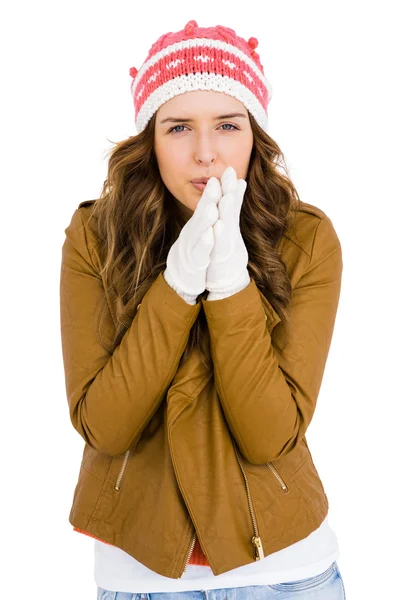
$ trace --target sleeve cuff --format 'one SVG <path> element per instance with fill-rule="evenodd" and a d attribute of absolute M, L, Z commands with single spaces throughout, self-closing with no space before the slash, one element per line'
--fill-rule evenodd
<path fill-rule="evenodd" d="M 161 301 L 176 313 L 180 315 L 182 318 L 191 320 L 195 314 L 197 315 L 201 308 L 201 303 L 197 302 L 193 305 L 185 301 L 166 281 L 161 271 L 153 284 L 151 288 L 159 297 Z"/>
<path fill-rule="evenodd" d="M 248 306 L 255 303 L 259 305 L 262 304 L 269 331 L 282 320 L 266 297 L 262 293 L 257 286 L 253 278 L 250 278 L 250 284 L 240 291 L 233 295 L 228 297 L 210 302 L 206 299 L 202 298 L 201 303 L 207 319 L 216 320 L 248 308 Z"/>
<path fill-rule="evenodd" d="M 186 293 L 180 289 L 174 283 L 169 275 L 168 269 L 166 269 L 162 274 L 164 279 L 171 288 L 182 298 L 188 303 L 192 305 L 196 304 L 197 296 L 198 295 L 190 294 Z"/>
<path fill-rule="evenodd" d="M 239 281 L 235 285 L 225 289 L 223 289 L 219 292 L 215 292 L 211 291 L 207 296 L 207 300 L 213 301 L 229 297 L 237 293 L 246 287 L 250 284 L 250 278 L 247 268 L 245 272 Z"/>

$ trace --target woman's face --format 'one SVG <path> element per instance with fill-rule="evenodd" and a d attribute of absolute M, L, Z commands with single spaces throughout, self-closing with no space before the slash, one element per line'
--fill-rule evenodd
<path fill-rule="evenodd" d="M 220 180 L 223 173 L 228 166 L 232 166 L 235 170 L 238 179 L 246 179 L 253 142 L 253 135 L 247 110 L 242 103 L 233 97 L 224 93 L 207 90 L 199 90 L 178 95 L 163 104 L 156 113 L 154 145 L 157 162 L 162 180 L 174 198 L 178 200 L 184 213 L 190 217 L 193 213 L 202 194 L 201 190 L 195 188 L 191 180 L 197 178 L 214 176 Z"/>

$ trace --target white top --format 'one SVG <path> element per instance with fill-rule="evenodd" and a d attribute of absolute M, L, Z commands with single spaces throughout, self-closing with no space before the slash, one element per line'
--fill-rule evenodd
<path fill-rule="evenodd" d="M 165 577 L 152 571 L 121 549 L 104 543 L 95 539 L 94 552 L 95 559 L 94 576 L 96 585 L 111 591 L 134 593 L 149 593 L 190 591 L 280 583 L 311 577 L 323 573 L 339 556 L 339 548 L 336 535 L 329 525 L 327 516 L 318 529 L 314 531 L 307 537 L 291 545 L 260 560 L 215 576 L 209 566 L 189 564 L 181 579 Z"/>

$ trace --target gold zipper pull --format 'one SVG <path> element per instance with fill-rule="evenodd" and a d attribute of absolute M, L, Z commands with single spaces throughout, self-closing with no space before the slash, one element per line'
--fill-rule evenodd
<path fill-rule="evenodd" d="M 264 559 L 264 554 L 261 539 L 259 536 L 253 536 L 251 541 L 252 543 L 255 547 L 255 552 L 254 559 L 257 560 Z"/>

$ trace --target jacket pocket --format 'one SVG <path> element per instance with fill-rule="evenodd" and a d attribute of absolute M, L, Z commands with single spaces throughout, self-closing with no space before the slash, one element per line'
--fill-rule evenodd
<path fill-rule="evenodd" d="M 289 489 L 286 483 L 276 468 L 272 463 L 273 462 L 269 462 L 264 464 L 266 465 L 266 466 L 277 481 L 283 493 L 288 493 Z"/>
<path fill-rule="evenodd" d="M 295 478 L 296 474 L 311 457 L 305 438 L 303 438 L 290 452 L 273 461 L 273 462 L 264 463 L 270 471 L 272 476 L 274 476 L 281 487 L 284 493 L 288 487 L 292 479 Z"/>
<path fill-rule="evenodd" d="M 128 462 L 135 450 L 139 440 L 138 440 L 132 448 L 130 448 L 124 453 L 121 465 L 119 469 L 113 485 L 114 492 L 119 492 L 121 488 L 122 482 L 127 469 Z"/>

